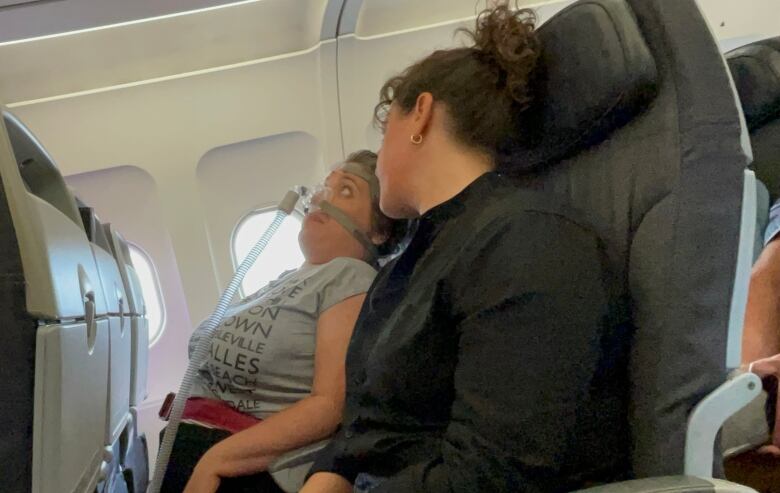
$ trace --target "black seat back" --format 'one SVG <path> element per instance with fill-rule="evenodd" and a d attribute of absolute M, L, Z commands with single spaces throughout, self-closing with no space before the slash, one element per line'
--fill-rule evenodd
<path fill-rule="evenodd" d="M 540 28 L 543 50 L 536 91 L 538 105 L 530 110 L 528 129 L 510 158 L 521 185 L 559 196 L 584 214 L 601 234 L 623 306 L 622 320 L 612 321 L 623 345 L 603 347 L 603 355 L 618 373 L 629 367 L 624 389 L 614 389 L 614 423 L 624 419 L 630 438 L 630 467 L 636 477 L 683 473 L 687 419 L 694 406 L 725 379 L 726 345 L 731 310 L 740 227 L 744 175 L 750 151 L 731 82 L 719 49 L 694 0 L 589 0 L 573 4 Z M 606 439 L 602 429 L 583 429 L 594 444 Z"/>
<path fill-rule="evenodd" d="M 780 198 L 780 37 L 763 40 L 734 50 L 727 54 L 727 61 L 740 97 L 750 132 L 754 158 L 752 167 L 756 173 L 757 178 L 767 186 L 772 202 Z"/>

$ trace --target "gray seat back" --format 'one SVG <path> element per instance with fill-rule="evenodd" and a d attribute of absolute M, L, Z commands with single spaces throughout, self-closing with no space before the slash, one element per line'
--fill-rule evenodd
<path fill-rule="evenodd" d="M 4 394 L 13 398 L 3 400 L 3 416 L 9 426 L 9 439 L 3 439 L 0 462 L 3 491 L 42 493 L 68 491 L 84 493 L 93 491 L 98 482 L 103 458 L 104 430 L 107 420 L 109 345 L 108 311 L 100 275 L 74 200 L 52 160 L 28 130 L 3 109 L 0 125 L 0 236 L 4 244 L 0 254 L 3 273 L 0 307 L 3 311 L 6 355 L 0 360 Z"/>
<path fill-rule="evenodd" d="M 101 275 L 102 287 L 107 301 L 110 333 L 109 343 L 110 349 L 109 365 L 108 410 L 109 419 L 107 423 L 105 445 L 114 445 L 130 420 L 130 398 L 132 375 L 132 318 L 125 313 L 125 307 L 128 303 L 120 268 L 114 256 L 102 246 L 98 237 L 105 234 L 92 208 L 80 205 L 79 209 L 93 252 L 97 267 Z"/>
<path fill-rule="evenodd" d="M 135 406 L 140 405 L 147 396 L 147 376 L 149 345 L 149 334 L 148 319 L 146 315 L 146 306 L 139 278 L 132 263 L 128 243 L 116 229 L 110 224 L 103 224 L 102 229 L 106 238 L 117 261 L 128 298 L 130 314 L 132 355 L 131 360 L 130 405 Z"/>

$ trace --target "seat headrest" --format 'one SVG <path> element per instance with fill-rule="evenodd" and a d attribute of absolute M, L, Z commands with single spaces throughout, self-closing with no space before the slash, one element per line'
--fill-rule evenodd
<path fill-rule="evenodd" d="M 756 44 L 764 45 L 773 49 L 776 51 L 780 51 L 780 36 L 777 37 L 764 39 L 755 43 Z"/>
<path fill-rule="evenodd" d="M 3 111 L 2 116 L 10 143 L 19 168 L 19 172 L 25 186 L 28 191 L 56 208 L 81 228 L 82 224 L 80 215 L 74 199 L 62 176 L 51 158 L 27 127 L 13 115 L 7 111 Z"/>
<path fill-rule="evenodd" d="M 644 109 L 657 93 L 657 73 L 655 61 L 638 26 L 632 10 L 624 0 L 592 0 L 576 3 L 561 11 L 538 29 L 542 49 L 533 84 L 534 103 L 522 116 L 524 132 L 519 136 L 511 152 L 512 171 L 525 171 L 559 161 L 587 147 L 603 141 L 616 129 L 625 124 Z"/>
<path fill-rule="evenodd" d="M 758 129 L 766 123 L 780 116 L 780 37 L 761 41 L 732 50 L 726 56 L 741 102 L 748 126 L 751 131 Z"/>

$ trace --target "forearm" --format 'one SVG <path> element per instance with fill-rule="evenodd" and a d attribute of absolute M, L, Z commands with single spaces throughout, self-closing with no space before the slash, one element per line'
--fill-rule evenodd
<path fill-rule="evenodd" d="M 778 298 L 780 291 L 780 283 L 776 280 L 780 275 L 775 275 L 774 270 L 757 270 L 751 278 L 744 328 L 742 357 L 744 364 L 780 353 L 780 302 Z"/>
<path fill-rule="evenodd" d="M 349 493 L 353 490 L 352 486 L 347 480 L 340 476 L 332 473 L 316 473 L 306 483 L 299 493 Z"/>
<path fill-rule="evenodd" d="M 310 396 L 261 422 L 220 442 L 209 451 L 216 463 L 216 471 L 222 478 L 252 474 L 266 469 L 275 458 L 287 452 L 315 442 L 331 435 L 338 426 L 341 410 L 331 399 L 320 396 Z"/>

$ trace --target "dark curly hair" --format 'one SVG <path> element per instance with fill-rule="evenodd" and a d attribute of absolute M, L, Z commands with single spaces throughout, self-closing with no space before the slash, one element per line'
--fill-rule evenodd
<path fill-rule="evenodd" d="M 392 255 L 398 252 L 402 247 L 409 231 L 409 220 L 399 220 L 390 218 L 384 215 L 381 210 L 379 204 L 379 198 L 377 197 L 372 200 L 372 212 L 371 223 L 372 231 L 388 237 L 382 244 L 377 246 L 380 257 L 384 257 Z M 346 162 L 358 164 L 369 169 L 372 174 L 375 172 L 377 161 L 377 154 L 368 150 L 360 150 L 350 154 L 345 161 Z"/>
<path fill-rule="evenodd" d="M 529 87 L 540 49 L 535 30 L 536 16 L 532 10 L 513 7 L 508 0 L 502 0 L 478 14 L 475 30 L 459 29 L 470 37 L 474 46 L 436 51 L 386 82 L 380 92 L 380 100 L 374 111 L 375 122 L 383 130 L 390 105 L 394 103 L 406 113 L 412 110 L 420 93 L 431 92 L 435 101 L 444 103 L 449 117 L 449 130 L 459 142 L 488 154 L 495 161 L 498 154 L 510 148 L 512 137 L 519 128 L 519 114 L 529 106 L 532 98 Z"/>

